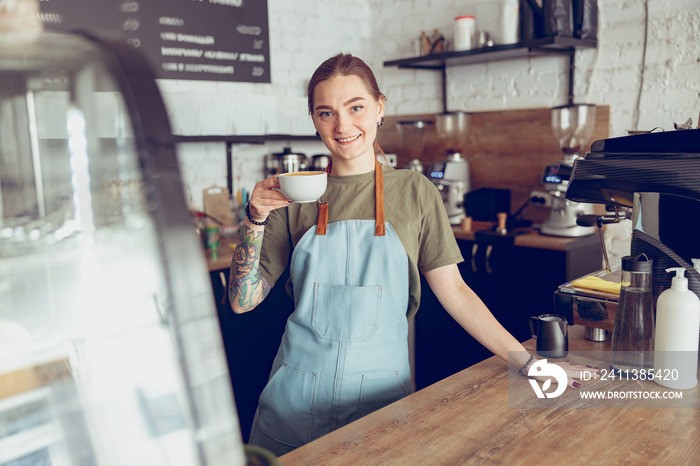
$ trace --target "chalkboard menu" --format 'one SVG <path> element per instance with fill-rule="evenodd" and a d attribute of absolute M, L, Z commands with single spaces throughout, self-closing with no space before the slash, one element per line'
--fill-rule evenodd
<path fill-rule="evenodd" d="M 150 62 L 156 77 L 166 79 L 208 80 L 270 83 L 270 75 L 267 0 L 41 0 L 41 18 L 47 31 L 68 32 L 77 30 L 104 31 L 121 35 L 129 43 L 140 50 Z"/>

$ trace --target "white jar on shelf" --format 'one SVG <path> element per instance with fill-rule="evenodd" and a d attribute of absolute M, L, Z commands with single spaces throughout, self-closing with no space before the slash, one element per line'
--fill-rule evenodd
<path fill-rule="evenodd" d="M 519 42 L 519 32 L 520 10 L 519 0 L 504 0 L 503 6 L 501 40 L 500 44 L 513 44 Z"/>
<path fill-rule="evenodd" d="M 474 16 L 465 15 L 455 17 L 454 24 L 453 51 L 459 51 L 470 50 L 474 48 L 476 27 L 475 26 L 475 20 Z"/>

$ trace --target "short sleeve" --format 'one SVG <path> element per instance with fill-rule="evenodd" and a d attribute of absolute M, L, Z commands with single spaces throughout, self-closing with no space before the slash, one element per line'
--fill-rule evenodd
<path fill-rule="evenodd" d="M 419 244 L 418 268 L 422 274 L 434 269 L 447 265 L 461 263 L 463 259 L 446 212 L 442 198 L 436 186 L 426 178 L 422 184 L 426 186 L 420 190 L 423 194 L 420 208 L 422 217 Z"/>

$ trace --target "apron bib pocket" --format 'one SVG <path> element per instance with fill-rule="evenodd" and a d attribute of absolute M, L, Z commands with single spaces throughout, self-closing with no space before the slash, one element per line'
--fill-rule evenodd
<path fill-rule="evenodd" d="M 377 329 L 378 324 L 382 290 L 382 286 L 354 286 L 332 285 L 315 282 L 311 325 L 320 338 L 347 342 L 368 340 Z"/>
<path fill-rule="evenodd" d="M 409 393 L 405 385 L 399 377 L 398 372 L 386 372 L 388 373 L 370 374 L 364 374 L 362 377 L 358 407 L 358 418 L 362 417 L 408 395 Z"/>
<path fill-rule="evenodd" d="M 300 446 L 310 441 L 311 437 L 318 385 L 318 373 L 284 363 L 274 374 L 263 391 L 259 401 L 259 409 L 263 410 L 268 414 L 259 419 L 259 427 L 266 434 L 279 442 L 296 447 Z"/>

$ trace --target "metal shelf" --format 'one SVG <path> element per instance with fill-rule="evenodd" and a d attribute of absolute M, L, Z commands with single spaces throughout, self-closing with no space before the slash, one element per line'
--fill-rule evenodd
<path fill-rule="evenodd" d="M 569 82 L 569 103 L 573 103 L 573 82 L 575 49 L 580 48 L 595 48 L 598 43 L 594 40 L 585 40 L 568 37 L 553 36 L 514 44 L 497 45 L 490 47 L 483 47 L 466 51 L 448 52 L 417 57 L 385 61 L 383 66 L 388 67 L 394 66 L 404 69 L 420 69 L 441 71 L 442 75 L 443 99 L 443 111 L 447 112 L 446 103 L 446 80 L 445 71 L 447 67 L 465 65 L 477 64 L 550 55 L 567 55 L 570 59 Z"/>
<path fill-rule="evenodd" d="M 321 140 L 317 135 L 297 135 L 275 134 L 268 134 L 266 135 L 200 135 L 196 136 L 178 135 L 174 135 L 174 141 L 177 143 L 193 143 L 216 142 L 225 142 L 229 144 L 263 144 L 269 141 L 308 141 Z"/>
<path fill-rule="evenodd" d="M 440 53 L 417 57 L 385 61 L 384 66 L 397 66 L 401 68 L 431 69 L 440 70 L 450 66 L 475 64 L 514 59 L 529 58 L 539 56 L 557 54 L 572 54 L 576 48 L 596 48 L 597 42 L 567 37 L 552 36 L 531 41 L 512 44 L 498 45 L 463 51 Z"/>
<path fill-rule="evenodd" d="M 196 136 L 178 135 L 173 135 L 173 141 L 176 143 L 195 143 L 222 142 L 226 142 L 227 170 L 227 186 L 229 190 L 229 195 L 233 195 L 233 174 L 232 169 L 233 149 L 233 145 L 238 144 L 263 144 L 270 141 L 283 141 L 287 142 L 298 141 L 321 141 L 319 135 L 298 135 L 276 134 L 267 134 L 265 135 L 200 135 Z"/>

